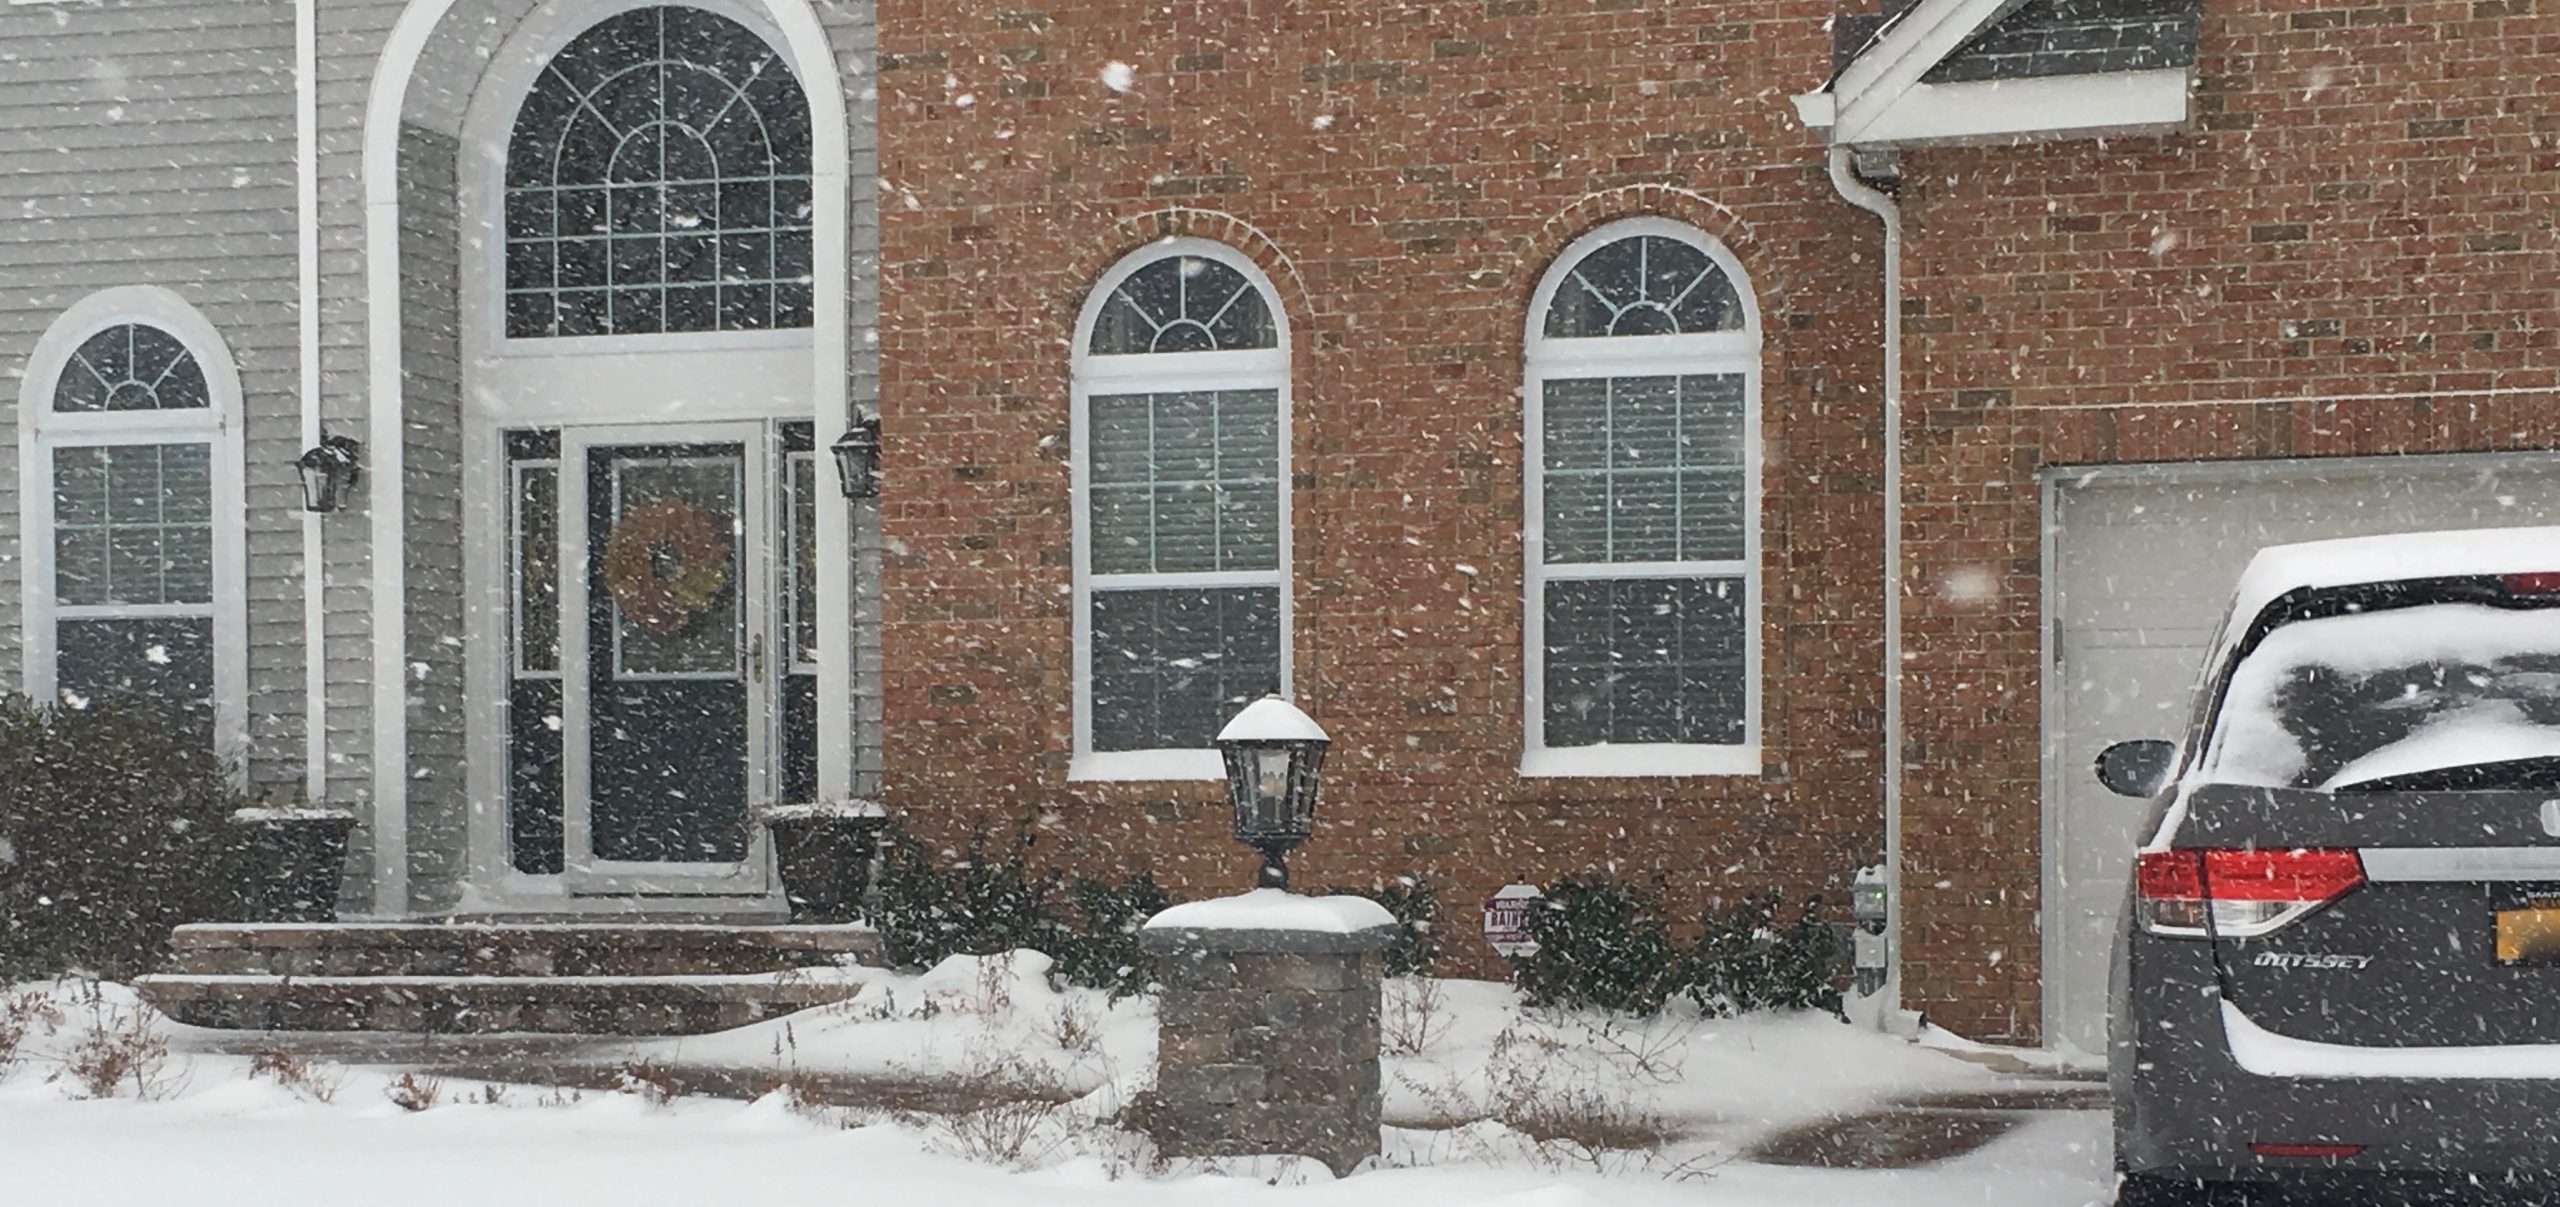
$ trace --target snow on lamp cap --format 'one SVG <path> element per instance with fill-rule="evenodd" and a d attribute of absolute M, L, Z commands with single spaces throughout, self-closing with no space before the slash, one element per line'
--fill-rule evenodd
<path fill-rule="evenodd" d="M 1255 701 L 1230 720 L 1216 737 L 1217 742 L 1246 741 L 1330 741 L 1322 728 L 1302 711 L 1275 693 Z"/>

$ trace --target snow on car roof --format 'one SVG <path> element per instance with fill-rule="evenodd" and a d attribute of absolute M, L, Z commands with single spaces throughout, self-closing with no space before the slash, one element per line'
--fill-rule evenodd
<path fill-rule="evenodd" d="M 2403 533 L 2338 539 L 2268 547 L 2255 556 L 2239 580 L 2232 616 L 2253 618 L 2272 601 L 2293 590 L 2434 577 L 2560 571 L 2560 527 L 2522 527 Z"/>

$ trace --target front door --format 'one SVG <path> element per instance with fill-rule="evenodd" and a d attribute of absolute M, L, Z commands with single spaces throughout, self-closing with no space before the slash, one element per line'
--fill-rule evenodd
<path fill-rule="evenodd" d="M 772 799 L 772 574 L 768 431 L 756 423 L 656 428 L 567 428 L 560 441 L 559 571 L 564 871 L 571 892 L 750 894 L 766 892 L 766 859 L 750 817 L 751 806 Z"/>

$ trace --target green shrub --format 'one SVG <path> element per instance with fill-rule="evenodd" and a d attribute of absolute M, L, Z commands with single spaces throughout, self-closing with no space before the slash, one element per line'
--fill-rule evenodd
<path fill-rule="evenodd" d="M 1082 928 L 1060 931 L 1051 949 L 1059 974 L 1072 984 L 1109 990 L 1114 999 L 1145 991 L 1158 978 L 1155 960 L 1140 949 L 1139 932 L 1150 917 L 1173 904 L 1173 898 L 1144 871 L 1118 884 L 1078 877 L 1071 892 Z"/>
<path fill-rule="evenodd" d="M 1653 1015 L 1674 995 L 1687 994 L 1706 1015 L 1719 1017 L 1759 1011 L 1819 1010 L 1841 1016 L 1840 982 L 1846 946 L 1838 932 L 1822 918 L 1819 899 L 1810 900 L 1783 926 L 1777 922 L 1778 894 L 1749 894 L 1734 908 L 1707 910 L 1700 940 L 1685 948 L 1671 938 L 1657 896 L 1640 888 L 1601 877 L 1579 877 L 1557 884 L 1528 914 L 1537 951 L 1513 961 L 1515 983 L 1531 1006 L 1565 1006 L 1639 1015 Z"/>
<path fill-rule="evenodd" d="M 1821 919 L 1819 898 L 1808 900 L 1789 924 L 1782 928 L 1775 921 L 1780 896 L 1773 892 L 1750 895 L 1731 910 L 1706 912 L 1704 933 L 1694 953 L 1689 994 L 1705 1014 L 1720 1016 L 1761 1011 L 1819 1010 L 1842 1017 L 1842 996 L 1837 980 L 1847 948 L 1838 931 Z"/>
<path fill-rule="evenodd" d="M 243 804 L 212 754 L 197 744 L 192 726 L 171 723 L 145 704 L 98 701 L 84 708 L 37 707 L 20 696 L 0 700 L 0 980 L 85 971 L 122 979 L 147 970 L 161 958 L 172 926 L 237 914 L 238 827 L 228 825 L 229 812 Z"/>
<path fill-rule="evenodd" d="M 901 967 L 927 968 L 954 954 L 993 955 L 1018 948 L 1049 949 L 1061 928 L 1054 912 L 1058 883 L 1055 873 L 1031 868 L 1028 859 L 1033 840 L 1027 833 L 1003 844 L 1002 851 L 992 852 L 984 831 L 973 832 L 964 850 L 943 853 L 953 857 L 941 868 L 918 840 L 894 826 L 881 836 L 881 880 L 869 921 L 880 931 L 889 960 Z"/>
<path fill-rule="evenodd" d="M 1390 976 L 1418 975 L 1428 968 L 1438 952 L 1436 896 L 1428 880 L 1420 877 L 1400 877 L 1390 883 L 1369 888 L 1334 888 L 1334 895 L 1358 895 L 1377 902 L 1395 916 L 1399 933 L 1383 953 L 1385 973 Z"/>
<path fill-rule="evenodd" d="M 1641 888 L 1595 876 L 1569 878 L 1551 887 L 1527 916 L 1537 950 L 1515 961 L 1515 982 L 1530 1006 L 1565 1006 L 1648 1016 L 1687 986 L 1688 959 L 1670 937 L 1657 897 Z"/>

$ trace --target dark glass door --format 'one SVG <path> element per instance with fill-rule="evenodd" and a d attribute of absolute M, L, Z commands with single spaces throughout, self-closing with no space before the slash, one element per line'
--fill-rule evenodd
<path fill-rule="evenodd" d="M 682 440 L 632 440 L 571 429 L 561 454 L 572 481 L 563 483 L 564 656 L 569 872 L 589 888 L 606 891 L 759 891 L 763 861 L 753 849 L 750 805 L 769 796 L 768 753 L 770 592 L 765 530 L 769 514 L 762 434 L 742 431 L 735 440 L 688 428 Z"/>

